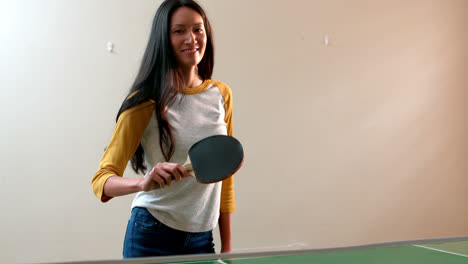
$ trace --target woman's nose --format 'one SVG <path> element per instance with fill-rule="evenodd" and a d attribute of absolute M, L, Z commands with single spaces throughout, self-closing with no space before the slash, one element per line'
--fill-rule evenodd
<path fill-rule="evenodd" d="M 186 43 L 188 44 L 192 44 L 196 43 L 196 37 L 194 33 L 193 32 L 189 32 L 187 35 L 186 39 L 185 40 Z"/>

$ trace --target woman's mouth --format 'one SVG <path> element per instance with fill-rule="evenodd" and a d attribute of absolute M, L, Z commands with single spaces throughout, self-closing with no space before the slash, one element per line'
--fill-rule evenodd
<path fill-rule="evenodd" d="M 191 53 L 195 53 L 200 49 L 198 48 L 194 48 L 192 49 L 186 49 L 182 50 L 182 53 L 191 54 Z"/>

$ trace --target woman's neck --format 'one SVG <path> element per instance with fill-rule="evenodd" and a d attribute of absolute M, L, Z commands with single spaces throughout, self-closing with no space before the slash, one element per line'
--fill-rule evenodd
<path fill-rule="evenodd" d="M 202 78 L 198 75 L 198 72 L 196 67 L 195 67 L 186 70 L 180 69 L 179 72 L 184 82 L 185 87 L 188 88 L 193 88 L 198 86 L 202 84 L 203 82 Z"/>

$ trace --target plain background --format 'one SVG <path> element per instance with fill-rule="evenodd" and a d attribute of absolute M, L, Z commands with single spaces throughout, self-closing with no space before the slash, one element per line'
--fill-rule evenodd
<path fill-rule="evenodd" d="M 214 27 L 216 51 L 215 78 L 231 86 L 234 96 L 234 133 L 244 144 L 246 155 L 245 165 L 236 176 L 237 211 L 234 215 L 234 250 L 282 249 L 302 247 L 318 248 L 402 240 L 468 235 L 468 137 L 468 123 L 466 102 L 468 98 L 468 1 L 464 0 L 312 0 L 235 0 L 201 0 Z M 153 0 L 1 0 L 0 5 L 0 211 L 0 263 L 14 263 L 121 258 L 122 243 L 132 196 L 115 199 L 106 204 L 101 204 L 91 191 L 90 182 L 114 128 L 116 113 L 134 78 L 147 40 L 153 16 L 161 1 Z M 105 45 L 110 41 L 114 43 L 114 52 L 108 52 Z M 129 168 L 124 176 L 135 177 Z M 328 35 L 328 46 L 323 40 Z"/>

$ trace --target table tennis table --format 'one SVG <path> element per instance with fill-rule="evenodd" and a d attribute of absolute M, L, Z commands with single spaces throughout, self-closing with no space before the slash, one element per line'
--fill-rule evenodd
<path fill-rule="evenodd" d="M 157 263 L 190 264 L 301 264 L 372 264 L 443 264 L 468 264 L 468 237 L 452 237 L 445 238 L 392 242 L 335 248 L 309 249 L 239 253 L 221 254 L 210 254 L 164 257 L 139 258 L 131 259 L 84 262 L 73 262 L 83 264 L 89 263 L 104 264 L 138 264 L 143 263 L 150 264 Z"/>

